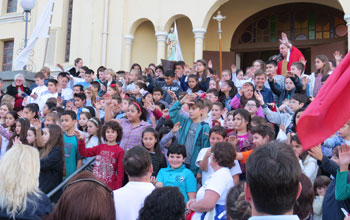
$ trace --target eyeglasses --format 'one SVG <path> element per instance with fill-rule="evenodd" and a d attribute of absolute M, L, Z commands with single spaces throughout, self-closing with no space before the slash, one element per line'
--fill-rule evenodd
<path fill-rule="evenodd" d="M 247 104 L 244 106 L 249 107 L 258 107 L 256 105 L 252 104 Z"/>

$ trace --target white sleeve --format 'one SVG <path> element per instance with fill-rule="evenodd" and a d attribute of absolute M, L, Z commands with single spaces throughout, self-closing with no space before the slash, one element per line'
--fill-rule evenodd
<path fill-rule="evenodd" d="M 199 162 L 202 161 L 209 148 L 205 148 L 201 149 L 201 150 L 198 155 L 196 161 L 195 165 L 198 167 L 199 167 Z"/>
<path fill-rule="evenodd" d="M 239 163 L 236 159 L 235 162 L 234 160 L 235 166 L 230 169 L 231 175 L 233 176 L 237 174 L 241 174 L 242 172 L 241 168 L 240 167 Z"/>

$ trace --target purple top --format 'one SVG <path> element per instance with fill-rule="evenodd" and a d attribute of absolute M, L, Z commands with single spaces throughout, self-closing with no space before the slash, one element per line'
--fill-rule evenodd
<path fill-rule="evenodd" d="M 139 125 L 134 127 L 133 128 L 131 122 L 127 119 L 126 118 L 122 118 L 121 120 L 120 118 L 120 124 L 123 129 L 123 135 L 120 144 L 120 146 L 125 152 L 130 149 L 136 146 L 142 146 L 142 132 L 148 127 L 152 127 L 152 125 L 144 121 L 141 121 Z"/>
<path fill-rule="evenodd" d="M 10 131 L 9 131 L 1 125 L 0 126 L 0 135 L 1 135 L 7 139 L 8 140 L 10 140 L 11 136 L 12 138 L 13 133 Z"/>

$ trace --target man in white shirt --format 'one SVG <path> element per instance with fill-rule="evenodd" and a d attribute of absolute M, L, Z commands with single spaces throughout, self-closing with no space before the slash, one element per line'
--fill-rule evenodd
<path fill-rule="evenodd" d="M 123 161 L 125 171 L 128 175 L 129 181 L 125 186 L 117 190 L 113 191 L 115 205 L 116 215 L 116 220 L 137 220 L 139 213 L 139 211 L 143 206 L 145 198 L 155 189 L 154 185 L 151 182 L 151 177 L 153 170 L 151 158 L 148 151 L 141 147 L 134 147 L 127 151 L 125 154 Z"/>
<path fill-rule="evenodd" d="M 252 217 L 248 220 L 265 220 L 269 219 L 288 220 L 299 220 L 298 216 L 293 215 L 293 208 L 301 192 L 302 187 L 300 182 L 301 176 L 301 170 L 294 152 L 290 146 L 281 142 L 273 141 L 262 146 L 254 150 L 252 154 L 248 157 L 246 165 L 246 171 L 247 181 L 245 185 L 245 200 L 249 202 L 252 208 Z"/>

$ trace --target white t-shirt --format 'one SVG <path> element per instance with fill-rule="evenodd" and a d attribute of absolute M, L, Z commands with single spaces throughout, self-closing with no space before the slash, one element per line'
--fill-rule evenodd
<path fill-rule="evenodd" d="M 47 91 L 47 93 L 41 95 L 41 96 L 37 104 L 39 105 L 40 112 L 41 111 L 43 111 L 43 109 L 47 100 L 50 98 L 56 98 L 58 97 L 58 93 L 57 92 L 53 94 Z"/>
<path fill-rule="evenodd" d="M 215 172 L 213 168 L 212 168 L 210 164 L 211 160 L 209 156 L 208 163 L 208 170 L 202 172 L 202 184 L 203 184 L 207 181 L 210 176 L 211 175 Z M 231 176 L 233 176 L 237 174 L 241 174 L 242 172 L 241 168 L 240 167 L 239 163 L 236 159 L 234 162 L 235 164 L 230 170 Z M 196 162 L 196 166 L 199 167 L 199 162 L 203 160 L 205 156 L 205 155 L 210 148 L 203 148 L 199 153 Z"/>
<path fill-rule="evenodd" d="M 73 99 L 73 91 L 72 89 L 67 87 L 68 88 L 62 88 L 61 96 L 63 100 L 69 100 Z"/>
<path fill-rule="evenodd" d="M 136 220 L 139 215 L 139 211 L 143 206 L 145 198 L 152 192 L 155 188 L 153 184 L 148 182 L 136 182 L 130 181 L 123 187 L 114 191 L 113 190 L 114 199 L 116 214 L 116 220 Z"/>
<path fill-rule="evenodd" d="M 229 191 L 233 186 L 234 185 L 232 176 L 229 169 L 225 167 L 223 167 L 218 170 L 212 174 L 199 190 L 197 193 L 196 201 L 198 201 L 204 198 L 206 190 L 210 190 L 214 191 L 219 194 L 220 197 L 216 203 L 216 205 L 220 205 L 225 206 L 226 204 L 226 198 Z M 196 212 L 193 216 L 192 220 L 199 220 L 201 217 L 202 213 Z"/>
<path fill-rule="evenodd" d="M 27 99 L 27 104 L 33 103 L 37 103 L 38 104 L 41 98 L 41 95 L 45 94 L 48 91 L 47 86 L 43 85 L 44 86 L 38 86 L 33 89 L 31 93 L 31 95 L 36 94 L 38 97 L 35 99 L 29 96 Z"/>

